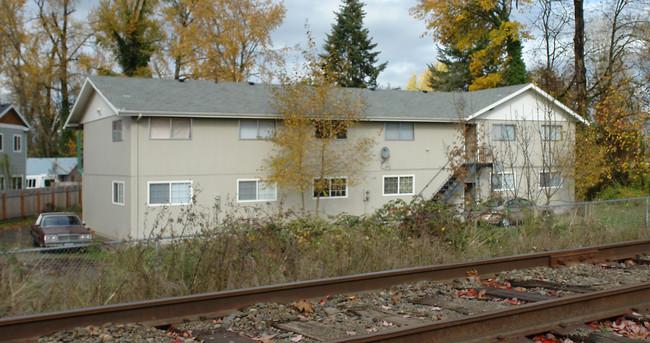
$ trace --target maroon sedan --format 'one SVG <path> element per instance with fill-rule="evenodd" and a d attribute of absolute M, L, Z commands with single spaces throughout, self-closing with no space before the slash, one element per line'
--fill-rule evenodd
<path fill-rule="evenodd" d="M 50 247 L 55 246 L 69 246 L 79 244 L 88 243 L 92 241 L 93 235 L 87 230 L 79 217 L 73 213 L 60 213 L 44 213 L 40 214 L 36 221 L 31 227 L 31 233 L 33 241 L 36 246 Z"/>

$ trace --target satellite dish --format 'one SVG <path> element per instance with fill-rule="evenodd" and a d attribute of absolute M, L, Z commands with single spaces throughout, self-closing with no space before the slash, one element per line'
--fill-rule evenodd
<path fill-rule="evenodd" d="M 383 147 L 381 150 L 381 155 L 382 159 L 386 160 L 387 159 L 390 157 L 390 151 L 388 147 Z"/>

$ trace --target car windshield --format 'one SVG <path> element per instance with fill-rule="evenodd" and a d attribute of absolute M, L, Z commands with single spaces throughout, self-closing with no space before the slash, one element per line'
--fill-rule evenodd
<path fill-rule="evenodd" d="M 78 217 L 74 216 L 52 216 L 50 217 L 45 217 L 43 220 L 43 226 L 62 226 L 81 225 L 81 223 Z"/>
<path fill-rule="evenodd" d="M 495 198 L 497 199 L 490 199 L 484 202 L 483 205 L 483 206 L 490 207 L 497 207 L 503 204 L 503 200 L 501 199 Z"/>

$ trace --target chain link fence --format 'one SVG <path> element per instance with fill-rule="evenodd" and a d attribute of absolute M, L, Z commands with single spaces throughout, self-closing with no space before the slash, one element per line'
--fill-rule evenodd
<path fill-rule="evenodd" d="M 237 254 L 245 243 L 232 243 L 228 232 L 178 237 L 159 237 L 140 240 L 105 242 L 61 248 L 38 248 L 4 251 L 0 251 L 0 298 L 4 298 L 4 303 L 0 302 L 0 317 L 4 317 L 27 313 L 56 311 L 68 308 L 67 302 L 74 303 L 74 307 L 114 303 L 129 300 L 120 298 L 120 290 L 149 288 L 147 293 L 162 296 L 174 294 L 173 290 L 162 291 L 182 284 L 183 290 L 202 291 L 200 278 L 212 278 L 211 288 L 228 274 L 237 273 L 224 264 L 225 256 Z M 649 198 L 628 199 L 539 207 L 552 214 L 543 227 L 556 230 L 570 228 L 574 225 L 586 225 L 590 227 L 610 227 L 622 231 L 632 228 L 648 228 Z M 193 270 L 186 265 L 206 263 L 200 259 L 208 259 L 213 265 L 209 271 L 213 275 L 201 275 L 205 270 L 195 270 L 193 275 L 176 275 L 181 271 Z M 202 253 L 201 246 L 207 240 L 223 245 L 218 252 Z M 180 254 L 187 254 L 187 250 L 176 249 L 174 242 L 183 242 L 184 249 L 191 247 L 195 249 L 192 255 L 180 260 Z M 144 274 L 146 282 L 132 285 L 136 273 L 141 280 Z M 224 282 L 219 289 L 226 289 L 233 286 Z M 50 299 L 47 295 L 56 294 L 56 299 Z M 45 296 L 34 296 L 34 294 L 47 294 Z M 269 267 L 258 265 L 260 269 Z"/>

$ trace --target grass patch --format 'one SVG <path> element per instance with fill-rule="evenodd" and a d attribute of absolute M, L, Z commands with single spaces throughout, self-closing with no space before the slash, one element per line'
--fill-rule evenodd
<path fill-rule="evenodd" d="M 90 249 L 69 253 L 0 254 L 0 316 L 12 316 L 100 305 L 176 296 L 402 268 L 463 261 L 539 251 L 552 250 L 646 238 L 650 236 L 639 220 L 641 207 L 645 212 L 645 202 L 587 209 L 589 216 L 580 208 L 550 217 L 530 217 L 520 226 L 500 227 L 479 223 L 459 221 L 453 217 L 454 209 L 449 206 L 421 201 L 407 203 L 396 200 L 370 216 L 298 217 L 287 213 L 255 218 L 228 217 L 215 228 L 207 228 L 202 215 L 188 211 L 173 220 L 187 227 L 203 227 L 203 236 L 194 238 L 178 238 L 164 244 L 157 244 L 153 241 Z M 158 223 L 169 223 L 171 218 L 161 218 Z"/>

